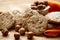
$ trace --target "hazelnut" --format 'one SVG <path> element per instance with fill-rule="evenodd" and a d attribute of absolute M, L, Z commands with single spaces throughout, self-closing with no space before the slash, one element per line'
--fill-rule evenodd
<path fill-rule="evenodd" d="M 20 28 L 19 31 L 20 34 L 23 35 L 25 34 L 25 28 Z"/>
<path fill-rule="evenodd" d="M 33 37 L 33 32 L 25 32 L 27 36 L 28 39 L 32 39 Z"/>
<path fill-rule="evenodd" d="M 21 23 L 18 25 L 22 26 L 25 25 Z"/>
<path fill-rule="evenodd" d="M 37 6 L 38 11 L 39 10 L 43 10 L 46 6 L 41 4 Z"/>
<path fill-rule="evenodd" d="M 1 11 L 0 14 L 2 13 Z"/>
<path fill-rule="evenodd" d="M 40 2 L 39 1 L 35 1 L 34 4 L 36 4 L 36 7 Z"/>
<path fill-rule="evenodd" d="M 16 25 L 15 27 L 15 31 L 17 31 L 21 28 L 20 25 Z"/>
<path fill-rule="evenodd" d="M 39 5 L 42 4 L 43 6 L 44 2 L 40 2 Z"/>
<path fill-rule="evenodd" d="M 47 7 L 48 3 L 47 1 L 46 1 L 44 1 L 44 5 L 46 5 Z"/>
<path fill-rule="evenodd" d="M 37 6 L 31 6 L 31 9 L 36 10 L 37 8 Z"/>
<path fill-rule="evenodd" d="M 4 36 L 8 36 L 8 29 L 6 28 L 2 30 L 2 35 Z"/>
<path fill-rule="evenodd" d="M 20 37 L 20 32 L 19 34 L 18 32 L 14 34 L 14 38 L 17 39 L 21 38 Z"/>

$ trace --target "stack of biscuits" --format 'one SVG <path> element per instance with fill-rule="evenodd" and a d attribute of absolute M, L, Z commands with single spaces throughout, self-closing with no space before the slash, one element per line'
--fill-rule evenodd
<path fill-rule="evenodd" d="M 23 25 L 20 27 L 24 27 L 26 30 L 31 31 L 36 35 L 39 35 L 43 33 L 47 28 L 47 22 L 46 18 L 42 15 L 41 15 L 35 10 L 31 10 L 33 9 L 29 10 L 28 10 L 23 13 L 22 13 L 17 10 L 12 11 L 14 12 L 10 12 L 2 13 L 4 12 L 0 13 L 0 29 L 4 29 L 5 28 L 10 29 L 10 28 L 15 26 L 18 25 Z"/>

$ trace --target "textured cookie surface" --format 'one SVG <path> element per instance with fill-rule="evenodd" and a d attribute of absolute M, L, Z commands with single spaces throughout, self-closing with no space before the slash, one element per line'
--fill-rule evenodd
<path fill-rule="evenodd" d="M 8 12 L 4 13 L 1 13 L 0 16 L 0 29 L 7 28 L 8 29 L 12 27 L 14 23 L 13 16 Z"/>
<path fill-rule="evenodd" d="M 27 21 L 26 20 L 27 25 L 26 23 L 26 28 L 30 31 L 34 32 L 35 35 L 40 35 L 41 34 L 46 30 L 47 26 L 47 21 L 43 15 L 41 15 L 35 11 L 32 10 L 28 11 L 25 13 L 30 15 Z"/>
<path fill-rule="evenodd" d="M 56 23 L 60 24 L 60 12 L 53 12 L 49 13 L 45 16 L 47 20 L 51 23 Z"/>
<path fill-rule="evenodd" d="M 25 19 L 23 17 L 24 14 L 17 10 L 14 10 L 12 13 L 15 21 L 15 25 L 20 24 L 24 24 Z"/>

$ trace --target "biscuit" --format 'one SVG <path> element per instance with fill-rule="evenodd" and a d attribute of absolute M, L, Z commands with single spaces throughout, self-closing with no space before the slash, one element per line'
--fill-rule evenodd
<path fill-rule="evenodd" d="M 22 13 L 18 10 L 14 10 L 12 13 L 15 21 L 15 25 L 24 24 L 24 21 L 23 18 L 24 20 L 23 16 L 25 14 Z M 23 15 L 22 15 L 22 14 L 23 14 Z"/>
<path fill-rule="evenodd" d="M 60 12 L 50 12 L 52 13 L 48 13 L 45 17 L 48 21 L 49 23 L 60 24 Z"/>
<path fill-rule="evenodd" d="M 26 28 L 29 30 L 27 31 L 31 31 L 36 35 L 41 35 L 47 28 L 47 21 L 44 16 L 39 14 L 38 12 L 34 10 L 29 10 L 31 11 L 28 11 L 25 13 L 30 15 L 26 22 Z"/>
<path fill-rule="evenodd" d="M 27 23 L 26 22 L 30 17 L 31 16 L 35 14 L 35 15 L 39 14 L 35 12 L 37 11 L 27 10 L 26 9 L 24 13 L 23 13 L 17 10 L 15 10 L 12 12 L 14 17 L 15 23 L 15 25 L 19 25 L 22 24 L 23 26 Z"/>
<path fill-rule="evenodd" d="M 12 27 L 14 23 L 13 16 L 8 12 L 2 12 L 0 15 L 0 29 L 8 28 L 6 29 L 8 29 Z"/>

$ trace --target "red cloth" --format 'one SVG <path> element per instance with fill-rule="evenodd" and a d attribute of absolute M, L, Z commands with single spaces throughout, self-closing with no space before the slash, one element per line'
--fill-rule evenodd
<path fill-rule="evenodd" d="M 56 11 L 60 11 L 60 3 L 58 2 L 56 2 L 56 3 L 52 1 L 50 3 L 48 0 L 48 4 L 50 7 L 49 12 Z"/>

